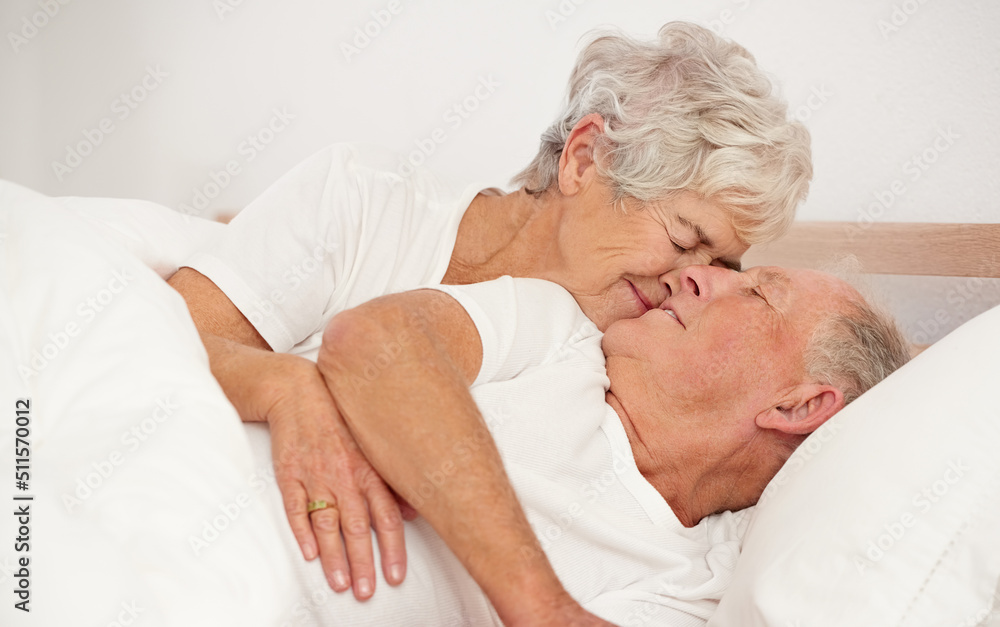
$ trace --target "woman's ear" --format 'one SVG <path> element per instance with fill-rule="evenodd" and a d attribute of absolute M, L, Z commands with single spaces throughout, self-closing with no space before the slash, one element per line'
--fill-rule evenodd
<path fill-rule="evenodd" d="M 595 173 L 595 150 L 597 139 L 604 131 L 604 121 L 601 115 L 595 113 L 586 115 L 578 121 L 569 134 L 560 157 L 558 182 L 560 192 L 564 195 L 569 196 L 577 194 L 591 175 Z"/>
<path fill-rule="evenodd" d="M 809 435 L 845 406 L 843 393 L 838 387 L 812 383 L 798 385 L 782 398 L 780 402 L 759 414 L 756 418 L 756 425 L 763 429 L 773 429 L 787 434 Z"/>

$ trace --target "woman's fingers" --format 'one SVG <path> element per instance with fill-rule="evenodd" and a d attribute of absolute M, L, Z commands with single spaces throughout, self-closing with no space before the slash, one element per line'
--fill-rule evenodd
<path fill-rule="evenodd" d="M 342 514 L 337 499 L 330 493 L 315 488 L 309 491 L 313 502 L 327 506 L 311 512 L 309 516 L 318 544 L 321 563 L 326 578 L 331 588 L 338 592 L 345 591 L 351 587 L 352 574 L 342 540 L 340 531 Z"/>
<path fill-rule="evenodd" d="M 405 578 L 406 560 L 402 514 L 392 492 L 364 456 L 351 435 L 314 364 L 308 363 L 308 370 L 292 385 L 283 386 L 266 415 L 271 428 L 272 450 L 277 481 L 291 529 L 306 560 L 319 556 L 326 577 L 333 589 L 342 592 L 353 586 L 355 598 L 367 600 L 375 591 L 376 577 L 372 532 L 374 526 L 381 553 L 382 570 L 388 583 L 395 586 Z M 310 513 L 309 503 L 315 504 Z"/>
<path fill-rule="evenodd" d="M 276 472 L 276 482 L 281 493 L 284 507 L 290 527 L 304 557 L 308 562 L 319 556 L 316 539 L 306 510 L 308 497 L 305 489 L 299 481 L 282 476 L 281 472 Z"/>
<path fill-rule="evenodd" d="M 399 585 L 405 578 L 407 564 L 406 560 L 405 537 L 402 513 L 394 494 L 374 471 L 366 482 L 365 491 L 371 516 L 372 524 L 375 530 L 380 552 L 382 570 L 386 581 L 391 585 Z"/>
<path fill-rule="evenodd" d="M 375 588 L 375 572 L 370 520 L 367 506 L 360 494 L 354 493 L 348 501 L 343 503 L 338 538 L 342 535 L 349 563 L 355 598 L 365 600 L 371 597 Z M 326 529 L 317 529 L 317 522 L 314 515 L 314 529 L 318 536 L 326 533 Z M 324 545 L 321 540 L 321 552 Z"/>

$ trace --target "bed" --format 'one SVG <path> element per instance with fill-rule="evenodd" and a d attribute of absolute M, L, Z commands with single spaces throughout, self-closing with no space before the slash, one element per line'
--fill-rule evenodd
<path fill-rule="evenodd" d="M 161 279 L 188 253 L 222 227 L 201 221 L 187 230 L 146 202 L 118 201 L 133 221 L 110 221 L 107 201 L 97 205 L 78 199 L 52 199 L 0 182 L 0 389 L 7 416 L 0 427 L 0 462 L 9 478 L 1 498 L 26 517 L 0 516 L 0 587 L 6 589 L 0 624 L 287 625 L 307 623 L 313 606 L 330 601 L 330 591 L 301 589 L 296 564 L 300 563 L 275 495 L 271 470 L 253 450 L 261 445 L 259 429 L 244 427 L 214 381 L 184 303 Z M 709 624 L 721 627 L 759 625 L 1000 625 L 1000 459 L 1000 407 L 992 395 L 1000 379 L 1000 308 L 994 307 L 935 344 L 813 434 L 773 480 L 753 513 L 734 581 Z M 1000 225 L 800 225 L 780 244 L 754 251 L 747 262 L 821 266 L 832 251 L 851 250 L 877 271 L 945 272 L 951 275 L 1000 277 Z"/>

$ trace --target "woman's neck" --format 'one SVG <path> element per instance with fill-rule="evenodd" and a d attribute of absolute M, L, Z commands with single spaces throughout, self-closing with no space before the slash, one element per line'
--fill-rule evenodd
<path fill-rule="evenodd" d="M 547 193 L 541 196 L 530 195 L 521 190 L 503 196 L 477 195 L 468 208 L 460 224 L 449 267 L 442 282 L 446 284 L 466 284 L 490 280 L 506 275 L 525 277 L 540 276 L 544 273 L 556 239 L 560 208 Z"/>

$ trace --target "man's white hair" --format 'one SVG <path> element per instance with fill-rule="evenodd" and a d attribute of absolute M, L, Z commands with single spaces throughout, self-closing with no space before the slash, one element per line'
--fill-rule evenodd
<path fill-rule="evenodd" d="M 863 300 L 850 302 L 846 312 L 833 314 L 816 328 L 805 352 L 805 363 L 808 376 L 815 381 L 836 385 L 843 391 L 845 404 L 850 403 L 907 362 L 911 358 L 907 342 L 891 317 Z"/>
<path fill-rule="evenodd" d="M 805 370 L 811 380 L 840 387 L 844 394 L 845 404 L 850 403 L 908 361 L 911 356 L 909 344 L 892 316 L 878 300 L 859 260 L 851 255 L 843 255 L 826 265 L 823 270 L 850 285 L 856 293 L 847 300 L 841 310 L 832 313 L 815 328 L 804 353 Z"/>
<path fill-rule="evenodd" d="M 512 180 L 530 193 L 543 193 L 557 183 L 559 157 L 572 128 L 587 114 L 600 113 L 606 125 L 597 145 L 598 172 L 612 183 L 616 202 L 628 196 L 642 201 L 662 200 L 685 190 L 714 200 L 729 209 L 738 237 L 747 244 L 771 241 L 782 235 L 793 219 L 796 207 L 806 196 L 812 173 L 809 133 L 801 123 L 787 120 L 787 108 L 748 52 L 738 44 L 720 38 L 707 29 L 689 23 L 675 22 L 662 26 L 655 42 L 642 42 L 618 32 L 596 33 L 580 54 L 570 78 L 566 105 L 556 121 L 542 135 L 540 148 L 532 163 Z"/>

